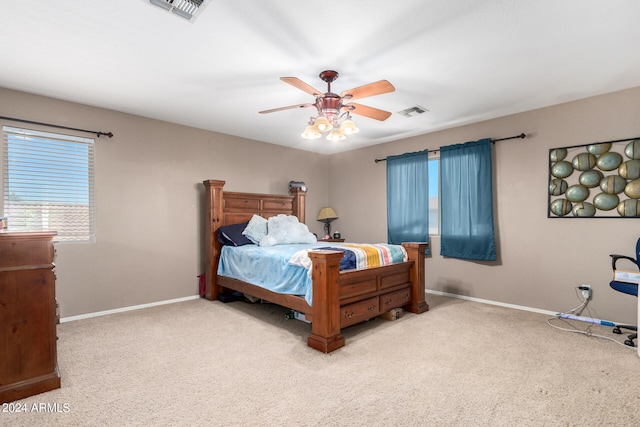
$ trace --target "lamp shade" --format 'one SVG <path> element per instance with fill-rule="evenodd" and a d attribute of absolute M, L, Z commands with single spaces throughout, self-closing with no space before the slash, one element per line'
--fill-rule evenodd
<path fill-rule="evenodd" d="M 341 129 L 345 135 L 349 135 L 352 134 L 359 132 L 359 130 L 353 121 L 349 119 L 345 120 L 344 120 L 340 127 L 340 131 Z"/>
<path fill-rule="evenodd" d="M 340 141 L 346 139 L 346 137 L 344 133 L 341 129 L 335 129 L 335 128 L 331 130 L 326 139 L 332 141 Z"/>
<path fill-rule="evenodd" d="M 316 126 L 312 125 L 308 125 L 302 134 L 301 136 L 306 139 L 317 139 L 321 137 L 322 135 Z"/>
<path fill-rule="evenodd" d="M 327 118 L 323 116 L 319 116 L 315 121 L 314 124 L 320 132 L 324 132 L 329 131 L 334 128 L 333 127 L 333 126 Z"/>
<path fill-rule="evenodd" d="M 338 216 L 334 210 L 330 207 L 323 207 L 320 211 L 316 220 L 328 223 L 338 218 Z"/>

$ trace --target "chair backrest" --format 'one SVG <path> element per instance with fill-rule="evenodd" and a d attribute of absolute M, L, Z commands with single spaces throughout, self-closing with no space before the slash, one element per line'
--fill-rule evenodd
<path fill-rule="evenodd" d="M 638 238 L 636 246 L 636 265 L 637 263 L 639 270 L 640 268 L 640 238 Z"/>

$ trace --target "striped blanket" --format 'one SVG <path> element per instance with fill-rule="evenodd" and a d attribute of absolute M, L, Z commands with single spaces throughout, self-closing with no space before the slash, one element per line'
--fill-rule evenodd
<path fill-rule="evenodd" d="M 382 266 L 395 263 L 407 261 L 407 254 L 405 249 L 401 245 L 379 244 L 368 244 L 340 243 L 325 247 L 301 250 L 295 253 L 289 262 L 291 264 L 301 266 L 307 269 L 311 269 L 311 261 L 308 255 L 308 251 L 321 249 L 342 251 L 344 254 L 340 264 L 340 270 L 364 269 Z"/>

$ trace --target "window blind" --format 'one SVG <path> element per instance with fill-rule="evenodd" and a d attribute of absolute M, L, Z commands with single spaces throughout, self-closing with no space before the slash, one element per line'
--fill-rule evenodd
<path fill-rule="evenodd" d="M 8 229 L 12 231 L 57 231 L 57 241 L 95 241 L 94 174 L 94 140 L 88 138 L 3 126 L 3 193 L 4 215 L 8 220 Z"/>

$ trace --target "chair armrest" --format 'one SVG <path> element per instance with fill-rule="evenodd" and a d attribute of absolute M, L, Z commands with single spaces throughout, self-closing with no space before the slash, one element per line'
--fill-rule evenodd
<path fill-rule="evenodd" d="M 630 261 L 640 270 L 640 268 L 636 260 L 628 256 L 613 254 L 609 254 L 612 259 L 612 269 L 616 271 L 616 264 L 619 259 L 624 259 Z"/>

